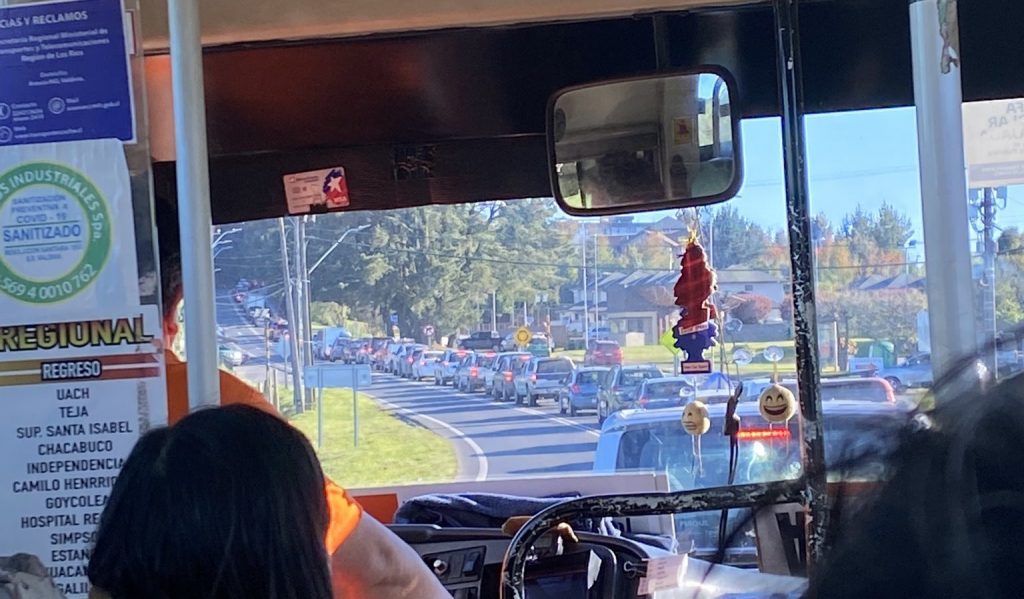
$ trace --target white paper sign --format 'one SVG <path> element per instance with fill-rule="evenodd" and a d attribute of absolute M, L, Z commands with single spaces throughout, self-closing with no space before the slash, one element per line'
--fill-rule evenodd
<path fill-rule="evenodd" d="M 105 310 L 139 304 L 137 264 L 130 179 L 121 142 L 117 140 L 86 141 L 18 146 L 0 150 L 0 315 L 31 314 L 34 319 L 67 311 L 70 304 L 77 310 Z"/>
<path fill-rule="evenodd" d="M 39 556 L 68 598 L 85 598 L 88 592 L 86 567 L 96 528 L 111 487 L 123 463 L 140 434 L 167 421 L 166 393 L 161 352 L 161 323 L 156 306 L 143 306 L 100 315 L 91 314 L 26 325 L 25 318 L 13 323 L 11 314 L 0 315 L 0 452 L 0 556 L 24 551 Z"/>
<path fill-rule="evenodd" d="M 638 583 L 638 595 L 646 595 L 665 590 L 682 588 L 688 565 L 688 557 L 685 553 L 680 555 L 660 556 L 646 561 L 647 571 L 645 576 Z"/>
<path fill-rule="evenodd" d="M 969 188 L 999 187 L 1024 183 L 1024 99 L 964 103 L 963 108 L 964 142 L 967 161 Z"/>

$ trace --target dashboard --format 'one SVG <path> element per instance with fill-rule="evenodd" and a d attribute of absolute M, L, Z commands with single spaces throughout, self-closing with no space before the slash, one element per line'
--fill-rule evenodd
<path fill-rule="evenodd" d="M 527 565 L 525 590 L 527 599 L 630 599 L 642 597 L 653 599 L 754 599 L 762 598 L 787 599 L 801 597 L 806 590 L 806 580 L 802 578 L 764 574 L 755 570 L 716 565 L 693 558 L 688 559 L 684 574 L 672 588 L 646 594 L 640 594 L 641 580 L 650 560 L 660 558 L 672 558 L 673 554 L 661 549 L 622 538 L 576 532 L 580 542 L 534 548 Z M 496 529 L 464 528 L 442 528 L 432 525 L 390 525 L 391 530 L 413 547 L 455 599 L 496 599 L 499 595 L 502 562 L 511 539 Z"/>
<path fill-rule="evenodd" d="M 661 550 L 623 539 L 577 532 L 580 542 L 566 545 L 561 553 L 550 550 L 536 551 L 526 570 L 526 596 L 530 599 L 564 599 L 568 598 L 603 599 L 636 597 L 639 578 L 636 574 L 644 561 L 656 554 L 667 554 Z M 489 599 L 498 597 L 501 580 L 501 565 L 510 539 L 497 529 L 444 528 L 428 525 L 392 525 L 391 530 L 415 549 L 455 599 Z"/>

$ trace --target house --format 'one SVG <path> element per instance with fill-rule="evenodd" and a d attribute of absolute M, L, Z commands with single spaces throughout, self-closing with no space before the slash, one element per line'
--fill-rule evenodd
<path fill-rule="evenodd" d="M 617 273 L 604 277 L 598 285 L 605 290 L 607 301 L 607 322 L 613 338 L 625 345 L 631 342 L 647 345 L 656 343 L 664 331 L 672 327 L 678 318 L 678 307 L 674 305 L 675 300 L 672 290 L 679 273 L 674 270 L 641 270 L 630 273 Z"/>
<path fill-rule="evenodd" d="M 629 332 L 641 335 L 630 335 L 630 340 L 647 345 L 655 344 L 664 332 L 674 326 L 678 318 L 679 309 L 675 304 L 673 288 L 679 276 L 678 270 L 639 270 L 632 273 L 614 273 L 603 276 L 599 282 L 599 287 L 607 301 L 606 319 L 613 338 L 625 344 Z M 770 298 L 776 307 L 784 301 L 789 283 L 782 275 L 763 270 L 740 268 L 718 270 L 719 297 L 742 292 L 759 294 Z M 774 319 L 779 319 L 777 307 L 774 311 Z"/>
<path fill-rule="evenodd" d="M 784 301 L 790 285 L 790 281 L 780 273 L 757 269 L 752 269 L 739 266 L 716 270 L 719 294 L 724 296 L 739 293 L 751 293 L 766 296 L 771 300 L 773 305 L 778 306 Z"/>

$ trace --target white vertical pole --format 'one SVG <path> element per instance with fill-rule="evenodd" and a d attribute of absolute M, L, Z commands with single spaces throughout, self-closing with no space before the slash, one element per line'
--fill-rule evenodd
<path fill-rule="evenodd" d="M 179 223 L 181 234 L 182 277 L 185 303 L 186 353 L 189 359 L 188 386 L 190 409 L 219 405 L 220 401 L 215 309 L 215 297 L 212 252 L 209 241 L 212 222 L 210 202 L 207 142 L 199 10 L 198 0 L 169 0 L 168 5 L 175 133 Z"/>
<path fill-rule="evenodd" d="M 957 357 L 973 353 L 977 345 L 968 224 L 967 188 L 965 170 L 962 119 L 962 95 L 959 65 L 951 64 L 948 73 L 943 73 L 943 39 L 940 33 L 940 18 L 937 0 L 912 0 L 909 4 L 914 87 L 917 116 L 927 287 L 932 368 L 936 379 L 953 365 Z"/>
<path fill-rule="evenodd" d="M 595 253 L 593 265 L 594 274 L 593 281 L 594 302 L 595 316 L 595 326 L 600 331 L 601 324 L 600 311 L 600 304 L 599 289 L 598 287 L 599 283 L 598 279 L 599 275 L 598 263 L 599 259 L 598 250 L 598 245 L 599 233 L 595 233 L 594 238 L 594 253 Z M 600 339 L 600 332 L 596 338 Z"/>
<path fill-rule="evenodd" d="M 492 324 L 492 331 L 497 332 L 496 307 L 496 290 L 492 292 Z"/>
<path fill-rule="evenodd" d="M 587 251 L 586 236 L 586 222 L 582 223 L 582 246 L 581 257 L 582 261 L 583 313 L 584 339 L 584 348 L 589 350 L 590 338 L 589 304 L 587 284 L 588 280 L 587 273 L 587 264 L 586 255 Z"/>

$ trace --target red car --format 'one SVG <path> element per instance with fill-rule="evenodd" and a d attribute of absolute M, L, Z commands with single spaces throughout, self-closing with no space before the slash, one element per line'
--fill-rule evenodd
<path fill-rule="evenodd" d="M 619 344 L 614 341 L 603 341 L 592 341 L 590 346 L 584 356 L 584 365 L 589 366 L 602 366 L 621 365 L 623 360 L 622 350 Z"/>

